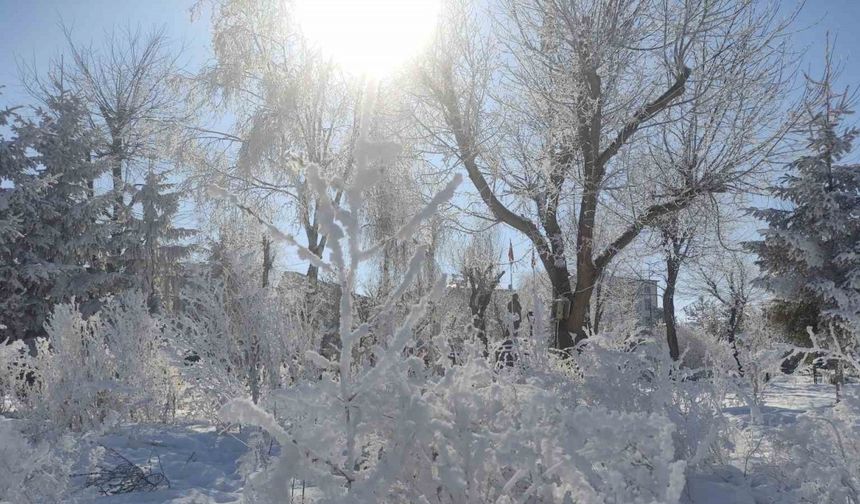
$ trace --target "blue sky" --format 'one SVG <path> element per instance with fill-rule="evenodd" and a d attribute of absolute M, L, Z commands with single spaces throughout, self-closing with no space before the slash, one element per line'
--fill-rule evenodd
<path fill-rule="evenodd" d="M 59 26 L 61 22 L 72 28 L 74 39 L 79 42 L 99 41 L 104 32 L 114 26 L 139 25 L 143 27 L 164 26 L 172 39 L 185 44 L 189 63 L 195 65 L 208 56 L 209 31 L 208 20 L 205 16 L 191 23 L 190 9 L 197 0 L 0 0 L 0 84 L 8 86 L 1 103 L 7 103 L 22 91 L 16 82 L 18 61 L 34 62 L 39 66 L 61 51 L 65 43 Z M 846 64 L 843 78 L 846 83 L 860 83 L 860 54 L 855 54 L 860 47 L 860 0 L 808 0 L 798 20 L 797 46 L 809 49 L 806 57 L 809 64 L 817 64 L 823 51 L 824 34 L 829 31 L 838 37 L 838 57 Z M 785 0 L 784 6 L 787 11 L 798 2 Z"/>
<path fill-rule="evenodd" d="M 65 46 L 61 23 L 70 28 L 75 41 L 80 44 L 99 43 L 106 32 L 116 26 L 120 28 L 140 26 L 144 30 L 163 27 L 172 40 L 185 45 L 186 60 L 192 66 L 204 61 L 208 54 L 209 32 L 208 17 L 191 22 L 190 8 L 196 0 L 0 0 L 0 85 L 6 86 L 0 99 L 0 105 L 19 104 L 29 101 L 18 81 L 18 63 L 34 64 L 38 67 L 44 67 L 50 59 L 61 53 Z"/>
<path fill-rule="evenodd" d="M 206 13 L 192 23 L 190 9 L 197 0 L 0 0 L 0 84 L 5 86 L 0 97 L 0 106 L 25 104 L 31 101 L 17 80 L 19 63 L 33 64 L 38 68 L 43 68 L 51 58 L 59 55 L 65 45 L 60 23 L 71 28 L 73 37 L 77 43 L 98 43 L 112 27 L 139 26 L 144 29 L 162 26 L 173 41 L 184 46 L 184 58 L 189 70 L 198 66 L 209 57 L 209 21 Z M 797 21 L 798 32 L 794 35 L 797 49 L 804 51 L 803 67 L 815 73 L 820 69 L 824 48 L 825 33 L 829 32 L 836 37 L 837 47 L 835 58 L 844 69 L 840 79 L 843 85 L 860 85 L 860 0 L 808 0 Z M 530 255 L 526 239 L 516 233 L 502 232 L 506 251 L 508 239 L 513 240 L 516 256 L 526 258 Z M 798 3 L 794 1 L 784 1 L 783 6 L 787 12 Z M 524 259 L 522 270 L 528 268 L 528 259 Z"/>

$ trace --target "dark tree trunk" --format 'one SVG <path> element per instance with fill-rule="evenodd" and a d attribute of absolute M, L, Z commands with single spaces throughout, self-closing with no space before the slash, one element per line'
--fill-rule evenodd
<path fill-rule="evenodd" d="M 544 260 L 543 262 L 548 272 L 552 287 L 553 300 L 564 300 L 567 304 L 567 308 L 566 313 L 560 315 L 556 313 L 555 306 L 553 306 L 552 315 L 556 333 L 554 340 L 550 345 L 555 349 L 564 351 L 574 346 L 574 340 L 568 329 L 569 321 L 571 313 L 570 308 L 573 304 L 573 297 L 571 294 L 571 285 L 568 273 L 566 267 L 561 271 L 556 268 L 551 269 L 547 265 L 548 261 Z"/>
<path fill-rule="evenodd" d="M 472 324 L 483 347 L 482 351 L 485 358 L 489 355 L 489 340 L 486 331 L 486 310 L 492 299 L 492 294 L 504 273 L 495 273 L 492 265 L 483 270 L 476 267 L 467 268 L 464 273 L 469 283 L 470 289 L 469 306 L 472 317 Z"/>
<path fill-rule="evenodd" d="M 519 333 L 522 321 L 522 306 L 519 300 L 518 294 L 512 293 L 511 299 L 507 306 L 508 312 L 511 317 L 511 323 L 513 331 L 513 334 L 508 336 L 517 337 Z"/>
<path fill-rule="evenodd" d="M 580 291 L 573 295 L 571 303 L 570 314 L 566 321 L 565 329 L 559 336 L 559 343 L 560 349 L 567 349 L 571 348 L 588 337 L 588 313 L 590 305 L 591 289 L 589 286 L 586 290 Z"/>
<path fill-rule="evenodd" d="M 263 370 L 261 346 L 259 336 L 256 332 L 252 332 L 248 337 L 250 338 L 249 347 L 245 352 L 245 356 L 249 371 L 249 386 L 252 397 L 252 402 L 258 405 L 262 392 Z M 262 267 L 261 284 L 264 289 L 269 287 L 270 283 L 270 273 L 272 269 L 274 260 L 274 255 L 271 250 L 271 240 L 265 235 L 262 240 L 262 246 L 263 260 Z"/>
<path fill-rule="evenodd" d="M 739 358 L 739 351 L 737 346 L 736 335 L 739 328 L 741 315 L 739 308 L 735 305 L 730 308 L 729 317 L 729 321 L 727 335 L 728 342 L 730 343 L 732 350 L 732 354 L 737 366 L 740 377 L 744 375 L 744 370 Z"/>
<path fill-rule="evenodd" d="M 592 323 L 592 329 L 595 334 L 599 334 L 601 323 L 605 308 L 605 297 L 606 293 L 604 288 L 606 279 L 604 274 L 597 281 L 594 292 L 594 313 Z"/>
<path fill-rule="evenodd" d="M 311 280 L 312 281 L 316 281 L 318 278 L 318 268 L 314 265 L 313 264 L 309 264 L 308 269 L 306 274 L 307 278 Z"/>
<path fill-rule="evenodd" d="M 669 257 L 666 262 L 667 266 L 667 273 L 666 286 L 663 296 L 663 317 L 666 328 L 666 336 L 671 358 L 676 361 L 680 358 L 680 351 L 677 336 L 674 301 L 675 292 L 678 275 L 680 268 L 680 260 L 673 257 Z"/>
<path fill-rule="evenodd" d="M 309 223 L 306 223 L 305 228 L 306 235 L 308 242 L 308 248 L 311 253 L 320 258 L 321 258 L 325 247 L 325 237 L 320 237 L 315 227 Z M 318 267 L 312 263 L 309 263 L 306 277 L 313 282 L 317 282 L 319 273 Z"/>
<path fill-rule="evenodd" d="M 566 331 L 564 335 L 568 338 L 565 342 L 560 336 L 559 341 L 562 349 L 570 348 L 587 338 L 590 327 L 589 320 L 589 312 L 591 299 L 597 277 L 597 272 L 593 266 L 578 265 L 577 270 L 578 275 L 575 287 L 575 291 L 571 297 L 571 305 L 570 314 L 566 322 Z"/>
<path fill-rule="evenodd" d="M 844 377 L 842 360 L 837 360 L 835 364 L 835 371 L 834 378 L 835 392 L 836 396 L 835 399 L 838 404 L 841 400 L 841 386 L 843 383 Z"/>
<path fill-rule="evenodd" d="M 119 132 L 114 132 L 111 147 L 111 167 L 113 188 L 115 192 L 114 196 L 113 213 L 113 220 L 118 222 L 123 215 L 124 207 L 124 188 L 122 164 L 123 164 L 123 149 L 122 140 L 119 136 Z"/>
<path fill-rule="evenodd" d="M 262 240 L 263 263 L 262 266 L 262 288 L 268 288 L 270 281 L 270 274 L 274 260 L 274 255 L 271 251 L 271 241 L 268 237 L 264 236 Z"/>

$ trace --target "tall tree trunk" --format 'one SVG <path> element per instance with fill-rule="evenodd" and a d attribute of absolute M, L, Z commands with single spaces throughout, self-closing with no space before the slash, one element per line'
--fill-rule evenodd
<path fill-rule="evenodd" d="M 559 345 L 561 349 L 569 349 L 588 337 L 588 312 L 590 307 L 591 287 L 580 291 L 578 290 L 571 298 L 570 314 L 565 323 L 565 331 L 559 335 Z"/>
<path fill-rule="evenodd" d="M 111 143 L 111 167 L 113 188 L 115 193 L 114 196 L 113 213 L 112 217 L 114 221 L 118 222 L 123 214 L 124 208 L 124 188 L 122 164 L 123 164 L 123 151 L 122 140 L 117 133 L 113 133 L 113 139 Z"/>
<path fill-rule="evenodd" d="M 308 279 L 315 282 L 318 278 L 318 267 L 312 264 L 309 264 L 308 269 L 306 275 Z"/>
<path fill-rule="evenodd" d="M 250 340 L 250 346 L 246 351 L 245 355 L 249 373 L 249 387 L 251 394 L 253 403 L 258 404 L 262 393 L 263 369 L 260 335 L 253 331 L 249 336 Z M 274 260 L 274 255 L 271 250 L 271 240 L 265 235 L 262 240 L 262 250 L 263 260 L 262 265 L 261 286 L 265 289 L 269 287 L 270 283 L 270 273 L 272 269 Z"/>
<path fill-rule="evenodd" d="M 740 317 L 739 309 L 734 304 L 730 309 L 729 322 L 728 327 L 727 338 L 732 349 L 732 354 L 737 366 L 740 377 L 744 375 L 744 370 L 739 358 L 739 351 L 737 346 L 736 335 L 739 327 Z"/>
<path fill-rule="evenodd" d="M 666 262 L 667 268 L 667 273 L 666 286 L 663 296 L 663 317 L 666 328 L 666 336 L 671 358 L 676 361 L 679 359 L 680 355 L 679 345 L 677 337 L 675 313 L 674 298 L 678 274 L 680 269 L 680 260 L 675 257 L 668 257 Z"/>
<path fill-rule="evenodd" d="M 322 258 L 324 252 L 326 247 L 327 237 L 324 235 L 320 235 L 318 229 L 318 225 L 315 220 L 313 223 L 307 222 L 305 226 L 306 237 L 308 242 L 308 247 L 309 251 L 319 258 Z M 317 266 L 312 263 L 309 263 L 306 277 L 314 283 L 318 280 L 319 271 Z"/>
<path fill-rule="evenodd" d="M 594 296 L 595 300 L 594 302 L 595 306 L 592 323 L 592 329 L 595 334 L 598 334 L 600 330 L 600 325 L 605 307 L 604 290 L 604 284 L 605 278 L 599 279 L 595 288 Z"/>
<path fill-rule="evenodd" d="M 123 163 L 122 148 L 122 141 L 115 133 L 111 145 L 111 165 L 112 187 L 114 191 L 111 219 L 115 225 L 112 236 L 114 243 L 106 265 L 106 270 L 111 273 L 121 271 L 120 257 L 122 256 L 123 250 L 120 237 L 126 229 L 126 224 L 122 221 L 124 218 L 124 188 L 122 164 Z"/>
<path fill-rule="evenodd" d="M 263 263 L 262 266 L 262 288 L 268 288 L 270 281 L 270 273 L 273 266 L 274 256 L 271 251 L 271 240 L 265 235 L 262 240 Z"/>
<path fill-rule="evenodd" d="M 565 350 L 570 348 L 574 345 L 574 341 L 568 330 L 568 322 L 571 313 L 570 308 L 573 304 L 571 292 L 571 285 L 566 266 L 561 268 L 555 266 L 552 259 L 546 260 L 544 258 L 543 263 L 549 277 L 552 288 L 553 303 L 557 300 L 566 300 L 568 304 L 568 308 L 567 313 L 560 315 L 556 313 L 555 307 L 553 305 L 552 316 L 556 333 L 555 339 L 552 343 L 553 348 L 560 350 Z"/>
<path fill-rule="evenodd" d="M 835 390 L 835 399 L 838 404 L 841 400 L 841 386 L 844 379 L 843 366 L 842 359 L 836 361 L 835 366 L 834 380 Z"/>
<path fill-rule="evenodd" d="M 483 270 L 477 267 L 470 267 L 465 269 L 464 275 L 468 281 L 470 289 L 469 306 L 472 316 L 472 324 L 483 347 L 482 352 L 485 358 L 489 355 L 489 340 L 486 330 L 486 311 L 492 299 L 492 295 L 504 272 L 496 273 L 491 265 Z"/>
<path fill-rule="evenodd" d="M 315 255 L 321 259 L 326 246 L 326 236 L 319 237 L 317 242 L 316 233 L 314 233 L 314 239 L 312 242 L 309 235 L 309 250 Z M 319 267 L 312 263 L 309 263 L 306 275 L 309 280 L 313 283 L 317 282 L 319 275 Z"/>
<path fill-rule="evenodd" d="M 567 340 L 563 340 L 560 335 L 559 342 L 562 349 L 570 348 L 588 337 L 589 325 L 589 314 L 591 299 L 598 273 L 591 262 L 590 257 L 579 256 L 577 263 L 577 276 L 574 293 L 570 296 L 571 302 L 570 314 L 566 322 L 566 335 Z"/>

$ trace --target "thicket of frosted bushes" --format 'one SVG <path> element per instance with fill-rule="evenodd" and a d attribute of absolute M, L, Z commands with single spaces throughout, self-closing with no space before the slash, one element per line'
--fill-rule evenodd
<path fill-rule="evenodd" d="M 247 367 L 247 351 L 213 342 L 193 365 L 182 360 L 187 343 L 175 332 L 179 326 L 193 339 L 192 321 L 150 315 L 138 296 L 111 299 L 100 317 L 83 320 L 73 305 L 58 306 L 49 323 L 52 345 L 43 344 L 38 358 L 6 351 L 3 358 L 28 373 L 6 374 L 3 383 L 24 392 L 6 406 L 24 420 L 0 422 L 2 460 L 18 460 L 0 479 L 0 489 L 18 501 L 15 492 L 62 488 L 69 464 L 67 451 L 49 450 L 45 438 L 59 439 L 63 432 L 106 429 L 120 422 L 168 422 L 195 416 L 262 428 L 260 456 L 245 459 L 246 496 L 259 502 L 280 502 L 293 478 L 318 488 L 328 502 L 680 502 L 688 478 L 741 467 L 750 490 L 765 502 L 857 502 L 860 449 L 860 403 L 849 394 L 831 411 L 803 414 L 796 423 L 766 431 L 754 422 L 744 426 L 730 420 L 722 410 L 732 400 L 747 404 L 755 413 L 765 381 L 748 373 L 743 378 L 732 372 L 731 363 L 708 362 L 707 370 L 677 366 L 661 341 L 646 337 L 635 342 L 622 335 L 597 335 L 565 361 L 546 352 L 538 342 L 522 341 L 516 366 L 499 369 L 475 344 L 468 344 L 454 364 L 447 351 L 421 352 L 420 348 L 448 349 L 452 335 L 440 334 L 430 341 L 416 341 L 413 328 L 433 302 L 433 292 L 414 305 L 386 307 L 401 324 L 373 323 L 375 360 L 357 359 L 361 337 L 372 330 L 365 324 L 342 327 L 341 339 L 349 350 L 331 360 L 308 348 L 293 356 L 288 348 L 268 349 L 290 359 L 275 367 L 269 363 L 253 370 Z M 31 494 L 30 502 L 50 502 L 56 495 Z M 256 405 L 251 399 L 254 379 L 262 389 Z M 260 332 L 273 346 L 281 335 Z M 195 323 L 211 329 L 213 321 L 202 316 Z M 268 449 L 273 438 L 280 448 L 274 456 Z M 258 305 L 248 306 L 246 315 L 259 314 Z M 47 476 L 59 483 L 45 486 Z M 303 368 L 298 375 L 289 366 Z"/>

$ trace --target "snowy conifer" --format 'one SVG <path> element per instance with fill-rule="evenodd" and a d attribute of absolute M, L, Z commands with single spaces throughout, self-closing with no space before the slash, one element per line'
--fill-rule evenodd
<path fill-rule="evenodd" d="M 110 205 L 111 191 L 96 191 L 95 183 L 106 172 L 107 166 L 92 156 L 97 140 L 94 130 L 87 125 L 85 109 L 74 95 L 62 92 L 47 100 L 47 108 L 35 110 L 36 120 L 31 120 L 18 116 L 11 117 L 10 138 L 0 137 L 0 178 L 11 182 L 0 195 L 0 220 L 3 230 L 0 240 L 0 307 L 5 335 L 16 339 L 43 334 L 44 321 L 54 305 L 76 297 L 83 309 L 93 309 L 95 300 L 121 283 L 121 275 L 104 254 L 110 247 L 113 226 L 104 218 Z"/>
<path fill-rule="evenodd" d="M 174 184 L 168 182 L 168 172 L 160 172 L 150 167 L 142 184 L 137 188 L 132 197 L 131 203 L 133 207 L 139 205 L 139 211 L 131 219 L 130 227 L 132 234 L 133 244 L 126 252 L 129 269 L 133 272 L 141 290 L 146 293 L 148 307 L 155 312 L 161 307 L 164 298 L 175 284 L 178 277 L 179 260 L 188 256 L 193 250 L 192 246 L 180 241 L 195 234 L 193 230 L 175 226 L 175 220 L 179 207 L 181 194 L 173 190 Z"/>
<path fill-rule="evenodd" d="M 809 78 L 804 128 L 807 139 L 806 153 L 790 164 L 788 172 L 782 177 L 780 185 L 772 189 L 773 196 L 787 203 L 787 207 L 762 209 L 753 212 L 755 216 L 766 221 L 769 226 L 762 232 L 763 240 L 746 245 L 759 256 L 758 263 L 763 272 L 762 283 L 781 300 L 794 303 L 814 302 L 819 310 L 818 323 L 845 322 L 860 313 L 860 247 L 860 218 L 860 165 L 840 163 L 849 153 L 857 132 L 855 128 L 843 126 L 844 119 L 850 112 L 851 100 L 847 92 L 835 92 L 832 88 L 833 75 L 828 58 L 824 77 L 819 81 Z"/>

